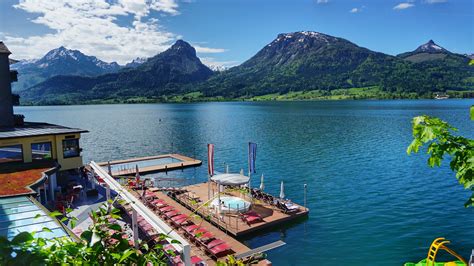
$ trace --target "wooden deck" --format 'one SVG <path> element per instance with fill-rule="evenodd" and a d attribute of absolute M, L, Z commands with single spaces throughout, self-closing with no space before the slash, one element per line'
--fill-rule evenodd
<path fill-rule="evenodd" d="M 165 154 L 161 155 L 136 158 L 132 158 L 123 160 L 110 161 L 110 165 L 123 164 L 129 164 L 134 162 L 166 158 L 170 157 L 179 160 L 179 162 L 170 163 L 166 164 L 162 164 L 144 167 L 139 168 L 140 174 L 143 174 L 153 172 L 158 172 L 167 171 L 189 167 L 198 166 L 202 164 L 202 161 L 193 158 L 178 154 Z M 112 176 L 120 176 L 135 175 L 135 168 L 131 169 L 128 169 L 112 172 Z M 97 164 L 103 167 L 107 167 L 108 162 L 102 162 Z"/>
<path fill-rule="evenodd" d="M 194 200 L 189 198 L 198 198 L 203 202 L 208 201 L 208 183 L 201 183 L 184 187 L 182 187 L 190 192 L 184 194 L 178 195 L 178 199 L 181 204 L 192 210 L 199 208 L 196 212 L 202 217 L 210 217 L 210 223 L 219 228 L 223 231 L 236 237 L 244 235 L 267 228 L 304 216 L 308 215 L 309 210 L 298 204 L 300 211 L 293 214 L 286 214 L 277 208 L 262 201 L 254 199 L 252 203 L 251 210 L 257 212 L 263 218 L 263 222 L 260 222 L 249 225 L 243 221 L 236 215 L 231 215 L 227 214 L 223 215 L 217 215 L 215 211 L 211 210 L 207 207 L 198 208 L 203 204 L 199 204 Z M 239 192 L 235 191 L 226 194 L 241 197 L 247 197 Z M 211 189 L 217 192 L 217 188 L 214 183 L 211 183 Z"/>
<path fill-rule="evenodd" d="M 238 241 L 231 236 L 220 230 L 213 225 L 198 216 L 194 215 L 192 211 L 177 202 L 173 199 L 168 196 L 165 192 L 156 191 L 154 192 L 158 198 L 163 199 L 169 205 L 173 207 L 181 213 L 190 216 L 189 220 L 198 225 L 204 228 L 208 231 L 212 233 L 215 237 L 223 240 L 232 247 L 232 249 L 235 253 L 232 255 L 236 255 L 250 251 L 250 248 Z M 191 247 L 191 256 L 198 256 L 204 260 L 205 260 L 208 265 L 215 265 L 216 261 L 209 256 L 205 251 L 194 243 L 190 241 Z M 176 229 L 176 232 L 186 239 L 187 239 L 183 229 Z M 138 190 L 136 191 L 128 190 L 134 193 L 139 198 L 142 192 Z M 218 259 L 221 261 L 225 261 L 227 259 L 227 255 Z M 265 261 L 261 261 L 258 265 L 266 265 Z M 153 189 L 149 190 L 152 191 Z"/>

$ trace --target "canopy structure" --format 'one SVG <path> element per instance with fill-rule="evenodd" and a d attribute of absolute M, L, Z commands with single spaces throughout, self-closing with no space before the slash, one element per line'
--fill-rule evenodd
<path fill-rule="evenodd" d="M 227 174 L 222 174 L 214 175 L 210 180 L 220 184 L 221 185 L 234 186 L 248 184 L 249 180 L 249 178 L 250 177 L 239 174 L 235 174 L 225 173 Z"/>

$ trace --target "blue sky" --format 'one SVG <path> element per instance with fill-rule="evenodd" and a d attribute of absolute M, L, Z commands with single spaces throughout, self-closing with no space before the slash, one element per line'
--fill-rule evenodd
<path fill-rule="evenodd" d="M 4 40 L 16 58 L 38 58 L 48 51 L 61 45 L 97 56 L 102 60 L 123 63 L 137 57 L 148 57 L 163 51 L 180 37 L 195 46 L 201 59 L 207 63 L 227 66 L 242 63 L 281 33 L 305 30 L 311 30 L 345 38 L 363 47 L 393 55 L 412 50 L 431 39 L 451 51 L 461 53 L 474 53 L 474 0 L 407 0 L 401 1 L 381 0 L 184 0 L 76 0 L 68 3 L 64 1 L 2 0 L 0 4 L 0 39 Z"/>

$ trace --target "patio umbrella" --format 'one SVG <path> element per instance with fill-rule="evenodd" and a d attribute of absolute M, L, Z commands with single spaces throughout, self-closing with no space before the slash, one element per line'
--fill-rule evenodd
<path fill-rule="evenodd" d="M 281 182 L 281 188 L 280 195 L 279 195 L 281 199 L 284 199 L 285 197 L 284 188 L 284 184 L 282 180 Z"/>
<path fill-rule="evenodd" d="M 240 175 L 244 175 L 244 173 L 243 169 L 241 169 L 240 174 Z"/>
<path fill-rule="evenodd" d="M 108 166 L 107 164 L 108 168 L 108 173 L 111 177 L 112 175 L 112 171 L 110 161 L 108 161 Z"/>
<path fill-rule="evenodd" d="M 264 188 L 264 176 L 262 173 L 261 178 L 260 190 L 262 190 L 263 192 Z"/>
<path fill-rule="evenodd" d="M 229 166 L 230 165 L 226 164 L 226 173 L 229 173 Z"/>
<path fill-rule="evenodd" d="M 135 179 L 136 177 L 136 182 L 137 184 L 140 180 L 140 177 L 138 165 L 136 165 L 136 172 Z"/>

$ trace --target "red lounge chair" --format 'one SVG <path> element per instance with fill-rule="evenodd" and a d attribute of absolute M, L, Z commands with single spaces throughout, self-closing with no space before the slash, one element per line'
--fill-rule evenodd
<path fill-rule="evenodd" d="M 220 254 L 226 253 L 230 251 L 231 249 L 231 248 L 228 244 L 224 243 L 219 245 L 218 245 L 208 250 L 211 254 L 213 256 L 217 258 L 219 255 Z"/>
<path fill-rule="evenodd" d="M 150 203 L 154 205 L 161 203 L 165 203 L 166 202 L 162 199 L 156 199 L 150 202 Z"/>
<path fill-rule="evenodd" d="M 203 262 L 203 259 L 197 256 L 192 256 L 191 259 L 191 264 L 193 265 Z"/>
<path fill-rule="evenodd" d="M 188 218 L 188 216 L 184 214 L 180 214 L 180 215 L 175 216 L 171 218 L 172 221 L 176 221 L 180 220 L 184 218 L 184 219 Z"/>
<path fill-rule="evenodd" d="M 189 225 L 191 226 L 184 227 L 184 230 L 188 233 L 190 233 L 199 228 L 200 228 L 200 226 L 193 224 L 195 225 Z"/>
<path fill-rule="evenodd" d="M 210 249 L 216 246 L 223 244 L 224 244 L 226 243 L 222 240 L 220 239 L 217 239 L 213 240 L 204 246 L 208 249 Z"/>
<path fill-rule="evenodd" d="M 199 237 L 208 232 L 207 230 L 203 228 L 200 228 L 195 230 L 190 234 L 192 235 L 192 239 L 194 239 L 194 240 L 198 237 Z"/>
<path fill-rule="evenodd" d="M 206 243 L 208 243 L 213 240 L 214 240 L 215 237 L 214 236 L 211 232 L 206 232 L 199 237 L 197 237 L 197 239 L 199 242 L 201 244 L 205 246 L 206 246 Z"/>
<path fill-rule="evenodd" d="M 263 218 L 257 213 L 253 211 L 249 211 L 246 213 L 242 214 L 241 219 L 245 222 L 250 226 L 252 223 L 263 222 Z"/>
<path fill-rule="evenodd" d="M 182 226 L 188 223 L 190 223 L 190 221 L 186 218 L 185 218 L 175 221 L 172 222 L 178 226 Z"/>
<path fill-rule="evenodd" d="M 177 215 L 178 215 L 182 214 L 178 212 L 179 211 L 174 210 L 164 213 L 164 216 L 168 218 L 171 218 Z"/>
<path fill-rule="evenodd" d="M 170 206 L 166 206 L 159 209 L 160 212 L 165 212 L 169 211 L 174 210 L 174 207 Z"/>

